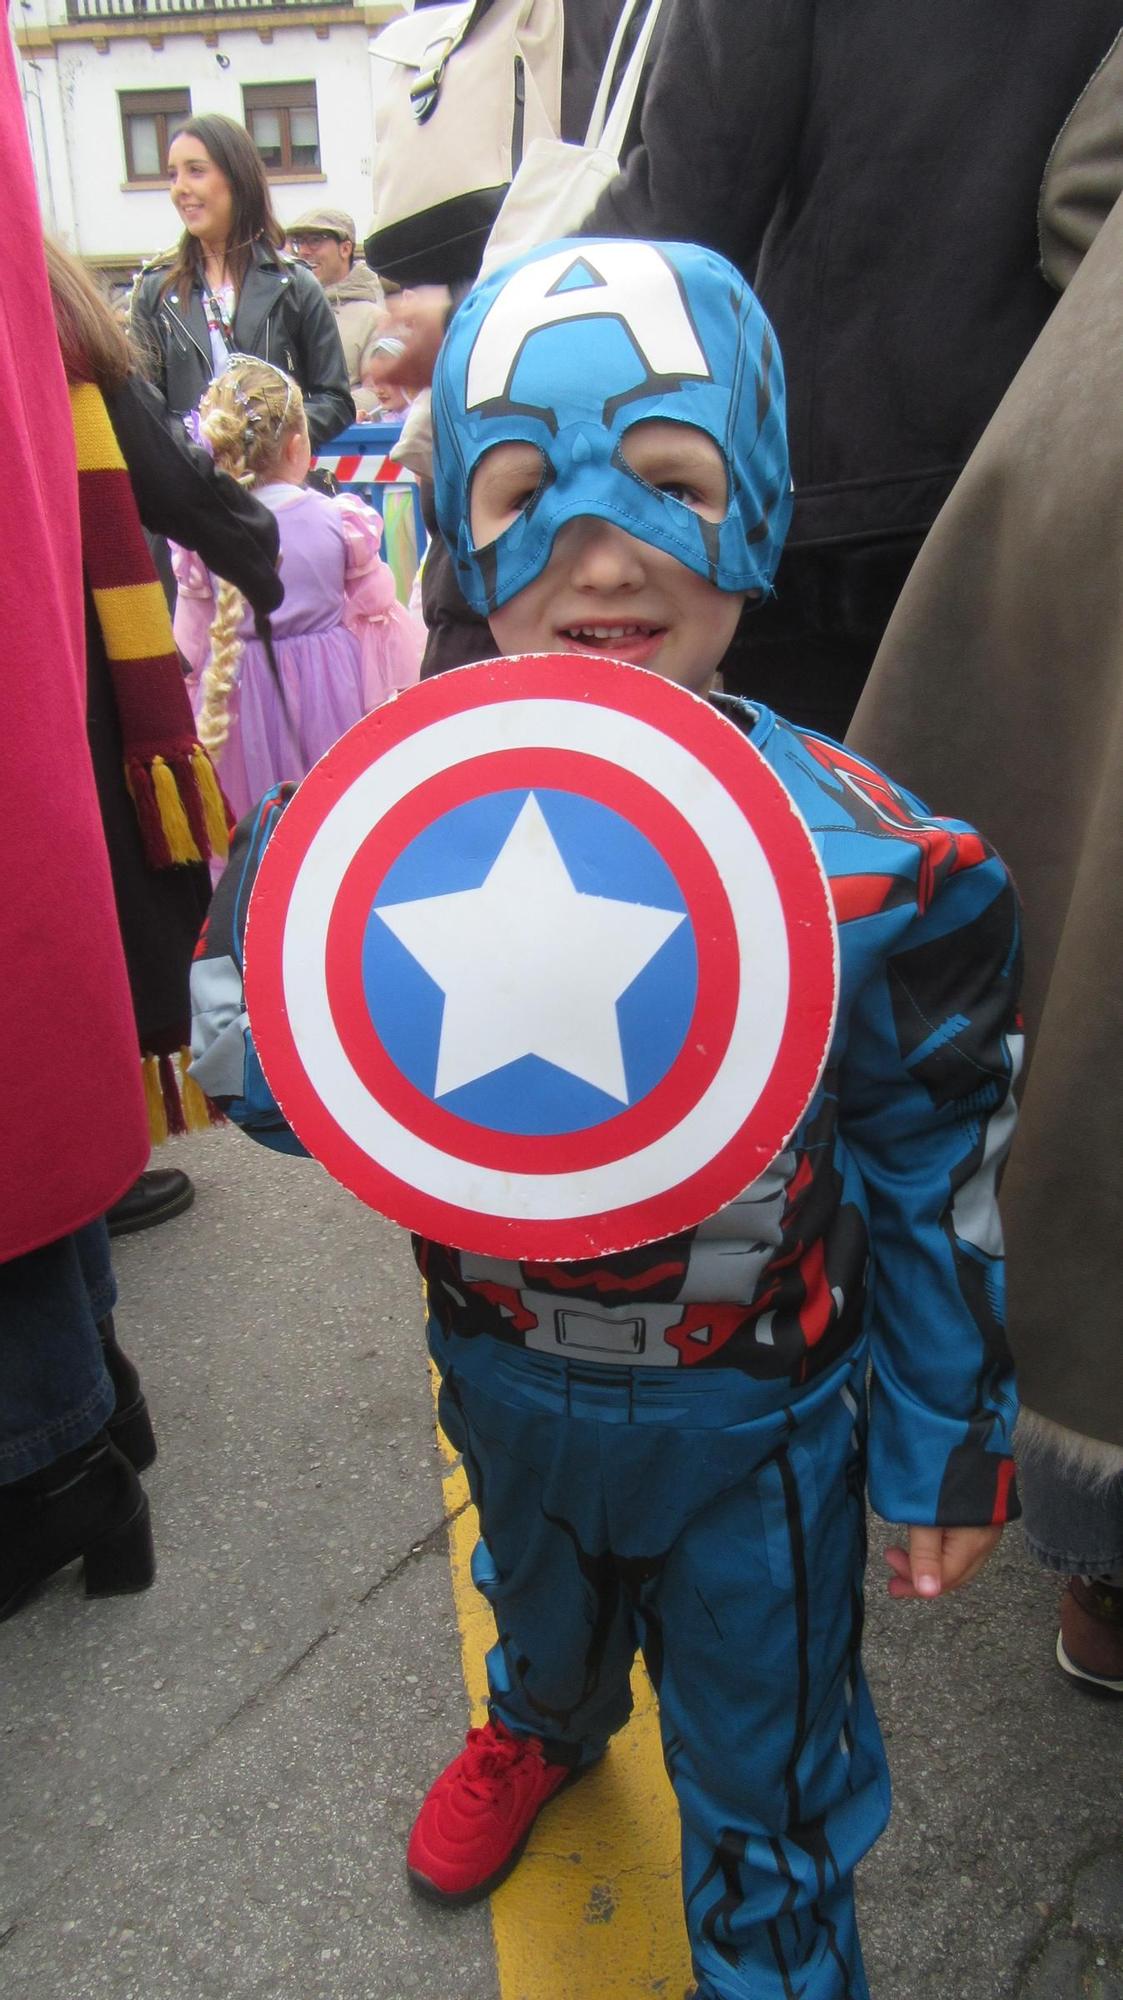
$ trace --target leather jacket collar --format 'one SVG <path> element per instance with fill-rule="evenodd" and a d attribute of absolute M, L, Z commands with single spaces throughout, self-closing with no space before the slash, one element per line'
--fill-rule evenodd
<path fill-rule="evenodd" d="M 259 354 L 262 358 L 286 365 L 280 349 L 284 342 L 273 342 L 269 321 L 275 307 L 294 281 L 291 261 L 257 242 L 238 298 L 232 330 L 237 351 Z M 188 298 L 179 291 L 166 294 L 162 303 L 173 340 L 182 350 L 193 344 L 206 368 L 208 379 L 212 373 L 211 344 L 201 288 L 195 283 Z"/>

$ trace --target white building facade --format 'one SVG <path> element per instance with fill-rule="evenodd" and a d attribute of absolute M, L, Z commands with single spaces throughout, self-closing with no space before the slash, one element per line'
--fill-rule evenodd
<path fill-rule="evenodd" d="M 276 212 L 283 225 L 314 204 L 342 208 L 355 217 L 360 241 L 370 222 L 374 137 L 370 35 L 405 10 L 398 0 L 353 5 L 344 0 L 174 0 L 14 0 L 10 16 L 21 65 L 25 108 L 45 226 L 110 279 L 122 282 L 180 233 L 167 191 L 167 137 L 184 115 L 219 112 L 247 125 L 266 163 Z"/>

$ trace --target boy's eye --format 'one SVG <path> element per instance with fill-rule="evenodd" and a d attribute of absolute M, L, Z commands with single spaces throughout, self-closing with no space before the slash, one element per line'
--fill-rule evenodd
<path fill-rule="evenodd" d="M 716 522 L 724 519 L 728 506 L 728 485 L 724 460 L 713 439 L 692 426 L 659 419 L 647 419 L 634 424 L 625 435 L 620 449 L 627 465 L 647 485 Z"/>
<path fill-rule="evenodd" d="M 703 497 L 697 489 L 673 478 L 655 481 L 658 490 L 686 505 L 699 505 Z"/>
<path fill-rule="evenodd" d="M 513 441 L 495 447 L 482 458 L 473 475 L 470 493 L 470 510 L 472 537 L 477 547 L 483 547 L 498 537 L 532 501 L 542 482 L 544 467 L 543 456 L 535 446 Z"/>
<path fill-rule="evenodd" d="M 529 504 L 537 489 L 538 481 L 521 481 L 504 496 L 501 503 L 506 511 L 519 512 Z"/>

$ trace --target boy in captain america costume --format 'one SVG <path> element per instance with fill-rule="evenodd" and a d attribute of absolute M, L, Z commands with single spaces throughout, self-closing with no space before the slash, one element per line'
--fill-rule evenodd
<path fill-rule="evenodd" d="M 628 1714 L 631 1659 L 641 1645 L 659 1700 L 665 1755 L 682 1816 L 684 1900 L 700 2000 L 858 2000 L 867 1992 L 853 1914 L 852 1871 L 888 1818 L 888 1774 L 860 1663 L 865 1480 L 878 1513 L 910 1525 L 909 1549 L 892 1551 L 892 1595 L 932 1597 L 980 1569 L 1016 1507 L 1009 1450 L 1015 1403 L 1004 1333 L 996 1174 L 1011 1137 L 1018 1059 L 1016 901 L 1003 865 L 968 826 L 936 819 L 862 760 L 743 701 L 711 695 L 776 770 L 811 828 L 832 888 L 840 934 L 841 1002 L 826 1074 L 790 1147 L 740 1200 L 683 1237 L 582 1265 L 520 1265 L 419 1242 L 445 1431 L 463 1454 L 482 1529 L 472 1574 L 495 1611 L 499 1641 L 489 1656 L 490 1720 L 430 1790 L 411 1835 L 407 1865 L 418 1890 L 453 1904 L 488 1893 L 516 1861 L 540 1807 L 597 1760 Z M 453 318 L 434 380 L 437 512 L 464 591 L 506 653 L 565 650 L 621 658 L 708 694 L 745 600 L 769 590 L 791 508 L 781 360 L 761 309 L 735 270 L 709 251 L 672 244 L 573 242 L 546 246 L 478 286 Z"/>
<path fill-rule="evenodd" d="M 1011 1137 L 1018 1054 L 1018 912 L 1006 869 L 969 826 L 936 818 L 861 758 L 712 687 L 745 600 L 769 590 L 790 510 L 782 367 L 767 320 L 740 276 L 715 254 L 685 245 L 572 241 L 540 249 L 477 287 L 452 320 L 434 385 L 438 512 L 467 598 L 490 619 L 499 650 L 618 657 L 711 697 L 779 775 L 809 826 L 830 883 L 840 943 L 840 1004 L 826 1069 L 795 1135 L 767 1172 L 722 1211 L 675 1238 L 580 1264 L 517 1263 L 414 1239 L 428 1294 L 430 1349 L 441 1376 L 441 1423 L 464 1461 L 482 1526 L 472 1574 L 494 1609 L 499 1638 L 489 1657 L 490 1717 L 429 1791 L 410 1837 L 407 1867 L 419 1891 L 453 1906 L 487 1895 L 515 1864 L 541 1807 L 594 1764 L 629 1714 L 631 1661 L 640 1646 L 659 1699 L 664 1752 L 682 1817 L 683 1895 L 700 2000 L 862 2000 L 867 1993 L 853 1909 L 853 1869 L 888 1820 L 888 1772 L 860 1661 L 866 1488 L 878 1513 L 909 1526 L 908 1548 L 890 1551 L 892 1596 L 931 1598 L 971 1579 L 1016 1511 L 1010 1445 L 1015 1406 L 1005 1334 L 996 1176 Z M 206 1005 L 241 954 L 222 885 L 200 972 Z M 215 1091 L 223 1049 L 241 1076 L 243 1018 L 235 1002 L 214 1005 L 231 1030 L 194 1074 Z"/>

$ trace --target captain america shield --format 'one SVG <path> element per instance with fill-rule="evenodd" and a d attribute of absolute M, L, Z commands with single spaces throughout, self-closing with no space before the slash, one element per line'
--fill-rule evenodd
<path fill-rule="evenodd" d="M 741 731 L 706 702 L 642 669 L 573 654 L 484 662 L 417 685 L 353 727 L 307 777 L 285 811 L 261 864 L 246 925 L 245 994 L 258 1054 L 280 1109 L 309 1151 L 366 1203 L 418 1233 L 474 1253 L 554 1262 L 607 1255 L 693 1227 L 742 1192 L 783 1149 L 812 1098 L 829 1049 L 837 992 L 837 941 L 827 883 L 809 830 L 784 787 Z"/>

